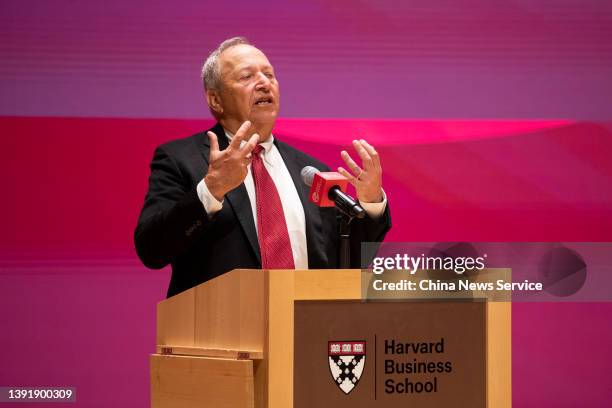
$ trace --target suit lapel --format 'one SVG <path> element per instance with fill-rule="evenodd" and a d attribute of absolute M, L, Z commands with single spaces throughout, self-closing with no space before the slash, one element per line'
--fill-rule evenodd
<path fill-rule="evenodd" d="M 319 252 L 323 250 L 324 240 L 322 234 L 322 221 L 319 208 L 309 201 L 309 193 L 310 189 L 303 181 L 301 177 L 301 169 L 309 164 L 302 161 L 296 156 L 292 148 L 281 142 L 275 138 L 274 143 L 279 151 L 290 174 L 297 191 L 305 213 L 307 248 L 309 263 L 309 267 L 315 260 L 324 259 L 325 255 Z"/>
<path fill-rule="evenodd" d="M 247 238 L 260 264 L 261 264 L 261 258 L 259 244 L 252 212 L 252 208 L 245 185 L 243 184 L 226 194 L 226 199 L 234 211 Z"/>
<path fill-rule="evenodd" d="M 259 263 L 261 264 L 261 257 L 258 239 L 250 201 L 245 185 L 242 183 L 241 185 L 226 194 L 225 198 L 234 212 L 244 232 Z M 217 123 L 215 127 L 211 129 L 217 136 L 220 150 L 224 150 L 229 146 L 229 142 L 221 125 Z M 205 133 L 205 158 L 207 162 L 210 149 L 208 136 Z"/>

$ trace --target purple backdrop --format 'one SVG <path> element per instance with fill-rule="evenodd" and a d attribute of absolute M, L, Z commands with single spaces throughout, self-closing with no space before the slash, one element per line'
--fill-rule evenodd
<path fill-rule="evenodd" d="M 0 70 L 0 115 L 198 118 L 206 116 L 198 71 L 207 53 L 225 38 L 244 34 L 267 53 L 276 67 L 283 92 L 283 116 L 288 117 L 443 118 L 552 118 L 609 119 L 612 96 L 612 46 L 612 2 L 605 0 L 483 0 L 442 1 L 336 0 L 254 2 L 237 0 L 228 5 L 222 2 L 139 0 L 126 1 L 78 2 L 67 0 L 23 0 L 2 2 L 0 20 L 2 66 Z"/>

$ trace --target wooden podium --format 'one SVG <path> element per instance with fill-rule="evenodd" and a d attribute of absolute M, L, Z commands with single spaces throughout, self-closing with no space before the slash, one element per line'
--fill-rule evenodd
<path fill-rule="evenodd" d="M 288 408 L 294 406 L 294 364 L 296 364 L 294 314 L 296 306 L 304 301 L 340 302 L 345 307 L 351 307 L 350 300 L 367 308 L 370 302 L 361 302 L 363 272 L 359 270 L 269 270 L 235 270 L 159 303 L 157 307 L 157 353 L 151 356 L 151 399 L 153 408 L 184 408 L 201 407 L 228 408 L 251 407 Z M 483 309 L 482 340 L 484 399 L 487 407 L 511 407 L 511 313 L 510 302 L 485 302 L 476 306 Z M 367 368 L 375 372 L 366 379 L 374 385 L 357 385 L 363 395 L 380 400 L 385 397 L 382 384 L 376 392 L 376 372 L 383 362 L 382 357 L 368 356 Z M 456 311 L 462 306 L 458 303 L 431 302 L 432 307 L 444 314 L 448 311 Z M 428 304 L 413 305 L 423 311 L 413 318 L 427 318 Z M 368 343 L 369 353 L 376 353 L 376 336 Z M 354 392 L 347 396 L 337 391 L 337 398 L 359 398 L 359 394 Z M 320 359 L 322 366 L 328 361 L 324 355 Z M 461 365 L 458 363 L 456 375 L 461 375 Z M 335 389 L 331 377 L 325 379 Z M 394 307 L 394 302 L 386 302 L 388 307 Z M 327 332 L 323 329 L 321 334 L 324 338 Z M 425 400 L 426 396 L 414 396 Z"/>

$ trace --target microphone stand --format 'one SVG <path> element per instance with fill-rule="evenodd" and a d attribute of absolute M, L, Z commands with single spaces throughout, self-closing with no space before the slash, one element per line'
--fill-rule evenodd
<path fill-rule="evenodd" d="M 340 232 L 339 230 L 340 238 L 340 252 L 339 256 L 340 260 L 340 269 L 346 269 L 350 268 L 350 224 L 354 217 L 351 216 L 343 211 L 341 211 Z"/>
<path fill-rule="evenodd" d="M 350 268 L 350 224 L 354 218 L 365 218 L 365 210 L 354 199 L 337 188 L 330 190 L 330 194 L 334 191 L 334 195 L 330 195 L 341 214 L 340 228 L 339 232 L 340 238 L 340 255 L 339 253 L 340 268 L 345 269 Z"/>

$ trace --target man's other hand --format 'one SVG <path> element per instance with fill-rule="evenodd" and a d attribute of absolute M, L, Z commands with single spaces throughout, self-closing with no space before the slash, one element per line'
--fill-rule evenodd
<path fill-rule="evenodd" d="M 350 172 L 342 167 L 338 167 L 338 172 L 345 176 L 355 188 L 358 200 L 365 203 L 377 203 L 383 201 L 382 178 L 382 170 L 379 156 L 375 149 L 363 139 L 353 141 L 353 146 L 361 159 L 363 168 L 359 167 L 347 152 L 343 150 L 341 153 L 341 157 L 349 168 Z"/>

